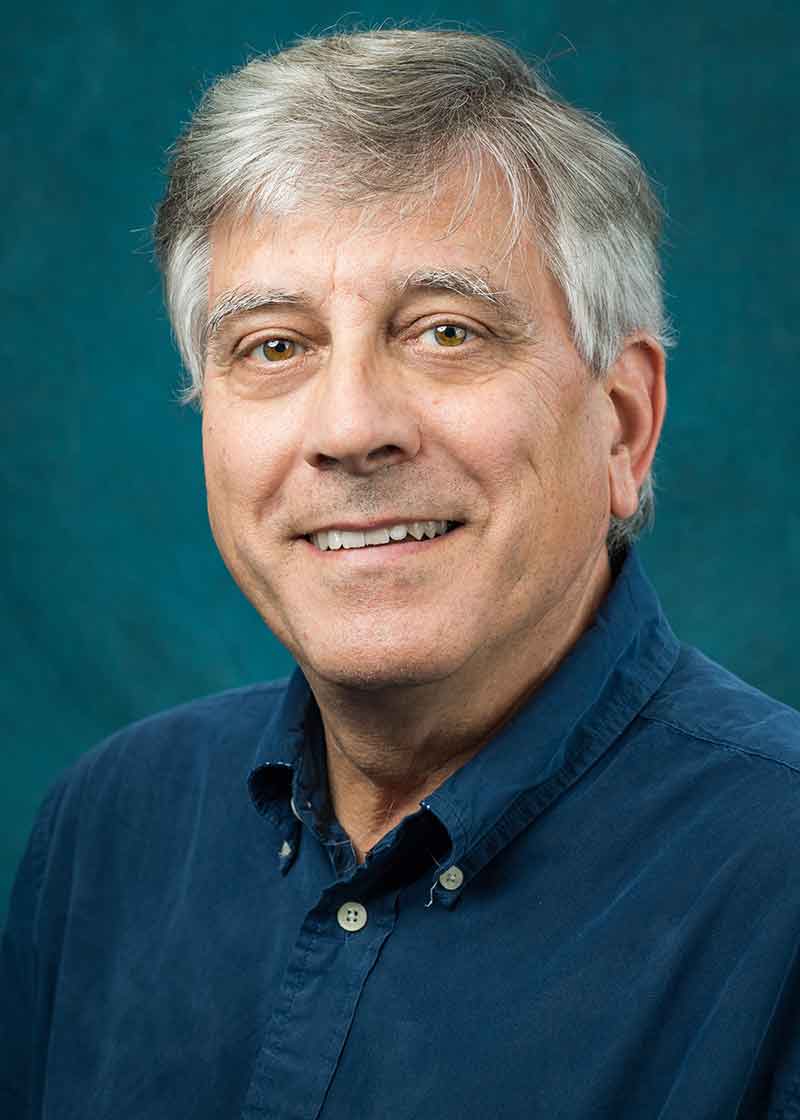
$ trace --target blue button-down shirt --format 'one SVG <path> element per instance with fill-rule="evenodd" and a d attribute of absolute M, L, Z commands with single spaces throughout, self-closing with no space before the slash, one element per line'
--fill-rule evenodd
<path fill-rule="evenodd" d="M 492 741 L 378 844 L 361 866 L 329 807 L 320 717 L 303 676 L 215 695 L 130 726 L 87 755 L 53 787 L 40 812 L 16 884 L 3 945 L 0 1023 L 0 1115 L 6 1120 L 292 1120 L 497 1118 L 691 1120 L 800 1117 L 800 716 L 741 682 L 672 635 L 634 549 L 630 554 L 594 622 L 555 672 Z"/>

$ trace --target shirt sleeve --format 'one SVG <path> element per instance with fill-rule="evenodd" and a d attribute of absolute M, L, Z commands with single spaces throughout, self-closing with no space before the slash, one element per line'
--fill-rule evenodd
<path fill-rule="evenodd" d="M 800 1120 L 800 936 L 800 930 L 795 930 L 795 948 L 792 956 L 787 962 L 784 984 L 753 1068 L 750 1087 L 736 1115 L 744 1118 L 764 1116 L 768 1120 Z"/>
<path fill-rule="evenodd" d="M 38 915 L 42 885 L 49 857 L 53 825 L 65 784 L 63 777 L 51 787 L 39 810 L 14 882 L 7 919 L 0 944 L 0 1115 L 6 1120 L 28 1120 L 33 1117 L 37 1055 L 41 1058 L 42 1044 L 36 1040 L 39 1032 L 37 954 Z"/>
<path fill-rule="evenodd" d="M 775 1070 L 772 1076 L 769 1103 L 768 1120 L 800 1120 L 800 1001 L 796 993 L 787 1012 L 781 1019 L 779 1027 L 774 1031 L 778 1053 Z"/>

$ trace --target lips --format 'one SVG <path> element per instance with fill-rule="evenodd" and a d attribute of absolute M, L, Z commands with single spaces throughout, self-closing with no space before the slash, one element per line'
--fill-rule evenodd
<path fill-rule="evenodd" d="M 307 538 L 317 548 L 322 551 L 344 549 L 360 549 L 401 542 L 410 538 L 419 541 L 444 535 L 460 523 L 443 520 L 426 520 L 403 522 L 362 530 L 347 529 L 334 527 L 309 534 Z"/>

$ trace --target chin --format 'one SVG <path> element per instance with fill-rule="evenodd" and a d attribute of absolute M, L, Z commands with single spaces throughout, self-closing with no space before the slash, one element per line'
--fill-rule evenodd
<path fill-rule="evenodd" d="M 413 687 L 437 683 L 449 677 L 459 668 L 455 657 L 443 657 L 440 649 L 426 659 L 417 649 L 403 657 L 397 649 L 392 651 L 346 650 L 335 651 L 295 650 L 294 655 L 307 676 L 315 676 L 329 685 L 347 689 L 374 691 L 396 687 Z"/>

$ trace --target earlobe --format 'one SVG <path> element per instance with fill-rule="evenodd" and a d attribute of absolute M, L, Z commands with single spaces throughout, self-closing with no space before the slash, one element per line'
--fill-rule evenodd
<path fill-rule="evenodd" d="M 639 489 L 651 467 L 666 411 L 665 354 L 659 343 L 649 335 L 637 334 L 630 337 L 622 353 L 607 374 L 605 385 L 614 415 L 614 434 L 608 458 L 610 510 L 613 516 L 623 518 L 632 516 L 638 507 Z"/>
<path fill-rule="evenodd" d="M 629 448 L 623 442 L 612 449 L 609 461 L 609 477 L 610 511 L 613 516 L 622 519 L 633 516 L 638 506 L 638 496 L 639 484 L 632 469 Z"/>

